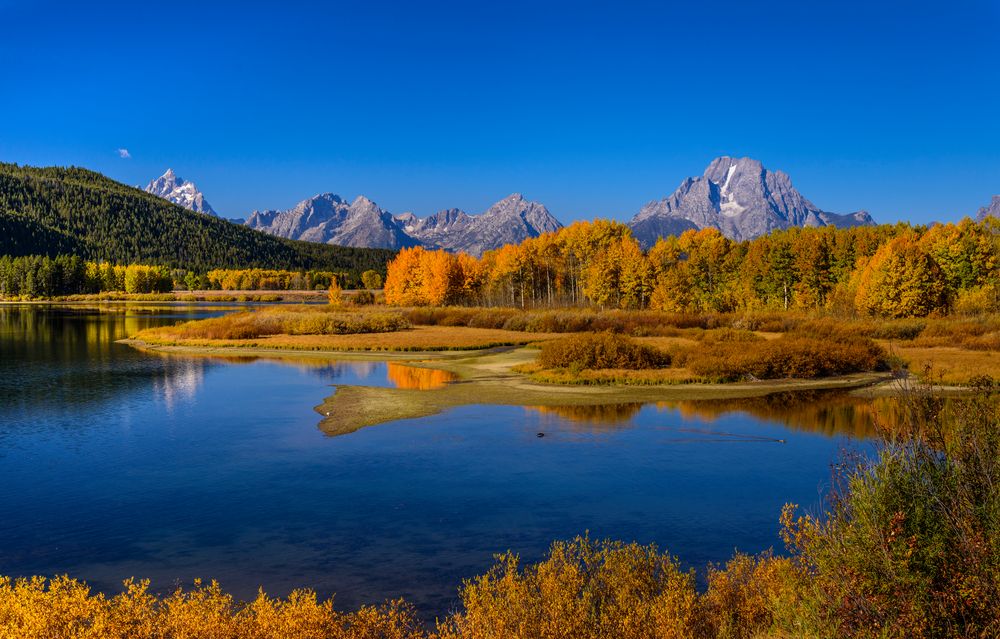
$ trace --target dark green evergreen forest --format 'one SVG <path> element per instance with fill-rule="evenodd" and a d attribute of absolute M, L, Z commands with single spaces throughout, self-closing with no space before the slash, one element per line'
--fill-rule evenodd
<path fill-rule="evenodd" d="M 359 274 L 370 269 L 382 272 L 395 252 L 389 250 L 341 247 L 288 240 L 271 236 L 212 216 L 193 212 L 87 169 L 54 167 L 39 168 L 0 163 L 0 256 L 42 256 L 73 255 L 87 260 L 117 264 L 152 264 L 201 272 L 217 268 L 315 269 Z"/>

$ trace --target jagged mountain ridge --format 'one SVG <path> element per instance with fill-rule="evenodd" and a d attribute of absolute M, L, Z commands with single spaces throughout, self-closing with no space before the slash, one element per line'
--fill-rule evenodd
<path fill-rule="evenodd" d="M 362 195 L 349 204 L 338 195 L 326 193 L 308 199 L 285 211 L 254 211 L 245 222 L 246 226 L 286 238 L 333 244 L 397 249 L 417 245 L 479 255 L 486 251 L 559 229 L 563 226 L 543 205 L 526 200 L 521 194 L 513 194 L 495 204 L 481 214 L 471 215 L 459 209 L 446 209 L 422 219 L 411 213 L 392 215 Z"/>
<path fill-rule="evenodd" d="M 148 183 L 144 190 L 148 193 L 155 195 L 190 210 L 215 216 L 219 216 L 205 198 L 203 194 L 193 182 L 184 180 L 175 174 L 172 168 L 168 168 L 164 174 Z"/>
<path fill-rule="evenodd" d="M 506 244 L 518 244 L 526 239 L 563 228 L 562 224 L 552 216 L 544 205 L 527 200 L 520 193 L 515 193 L 494 204 L 482 214 L 470 215 L 459 209 L 446 209 L 425 218 L 418 218 L 411 214 L 399 217 L 405 231 L 426 246 L 479 255 L 488 250 L 495 249 Z"/>
<path fill-rule="evenodd" d="M 689 229 L 716 228 L 728 237 L 737 240 L 751 239 L 775 230 L 796 226 L 803 227 L 830 226 L 845 227 L 875 224 L 870 215 L 864 211 L 843 215 L 822 211 L 794 188 L 788 175 L 781 171 L 768 171 L 759 161 L 749 158 L 734 158 L 723 156 L 712 161 L 702 176 L 685 179 L 673 194 L 666 198 L 648 203 L 636 215 L 629 224 L 640 243 L 650 247 L 659 236 L 675 235 Z"/>
<path fill-rule="evenodd" d="M 1000 220 L 1000 195 L 993 195 L 991 203 L 979 209 L 975 218 L 977 221 L 981 221 L 991 216 Z"/>
<path fill-rule="evenodd" d="M 540 203 L 529 201 L 516 192 L 477 215 L 453 207 L 422 218 L 409 212 L 393 215 L 362 195 L 350 202 L 332 193 L 323 193 L 302 201 L 290 209 L 255 211 L 244 220 L 230 220 L 279 237 L 336 245 L 396 249 L 418 245 L 480 255 L 486 251 L 560 229 L 563 225 Z M 635 236 L 645 246 L 651 246 L 660 236 L 677 235 L 689 229 L 716 228 L 731 239 L 744 240 L 789 227 L 831 226 L 842 227 L 875 224 L 866 211 L 842 215 L 821 210 L 794 188 L 787 173 L 767 170 L 757 159 L 722 156 L 712 161 L 702 176 L 685 179 L 671 196 L 647 204 L 628 222 Z M 196 211 L 199 202 L 208 205 L 192 183 L 183 181 L 170 170 L 145 189 Z M 176 198 L 167 197 L 178 190 Z M 197 197 L 186 195 L 196 191 Z"/>
<path fill-rule="evenodd" d="M 417 245 L 419 242 L 405 233 L 398 220 L 364 196 L 358 196 L 351 204 L 333 193 L 324 193 L 302 201 L 292 208 L 284 211 L 270 210 L 253 212 L 246 220 L 245 225 L 280 237 L 329 244 L 358 247 L 371 247 L 397 249 Z"/>

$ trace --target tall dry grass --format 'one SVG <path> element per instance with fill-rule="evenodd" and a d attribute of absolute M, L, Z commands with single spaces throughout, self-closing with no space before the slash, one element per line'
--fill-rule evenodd
<path fill-rule="evenodd" d="M 295 306 L 284 306 L 232 313 L 220 317 L 189 321 L 175 326 L 159 327 L 145 331 L 145 336 L 162 340 L 242 340 L 274 335 L 342 335 L 393 332 L 409 328 L 410 324 L 401 314 L 387 311 L 346 311 L 335 307 Z"/>

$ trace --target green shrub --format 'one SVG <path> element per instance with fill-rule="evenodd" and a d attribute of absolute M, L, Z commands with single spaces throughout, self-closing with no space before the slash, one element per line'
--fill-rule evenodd
<path fill-rule="evenodd" d="M 349 299 L 350 304 L 356 306 L 367 306 L 375 303 L 375 295 L 371 290 L 363 289 L 354 293 Z"/>
<path fill-rule="evenodd" d="M 783 512 L 784 538 L 813 582 L 811 590 L 825 636 L 898 638 L 923 637 L 1000 637 L 1000 429 L 996 387 L 990 380 L 980 380 L 971 399 L 953 403 L 928 396 L 912 396 L 906 401 L 906 419 L 882 441 L 878 455 L 841 465 L 825 518 L 801 517 L 795 520 L 791 506 Z"/>

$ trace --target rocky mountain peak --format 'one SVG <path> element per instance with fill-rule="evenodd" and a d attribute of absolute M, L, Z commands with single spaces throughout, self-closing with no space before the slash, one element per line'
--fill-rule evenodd
<path fill-rule="evenodd" d="M 144 190 L 147 192 L 172 202 L 190 210 L 213 215 L 217 214 L 198 189 L 193 182 L 183 180 L 174 172 L 172 168 L 168 168 L 163 175 L 149 182 Z"/>
<path fill-rule="evenodd" d="M 256 211 L 247 218 L 245 224 L 252 228 L 282 237 L 307 241 L 357 247 L 400 248 L 416 245 L 416 241 L 405 233 L 400 222 L 365 196 L 358 196 L 349 205 L 344 198 L 332 193 L 323 193 L 302 201 L 290 209 L 279 211 Z"/>
<path fill-rule="evenodd" d="M 798 226 L 851 226 L 874 223 L 866 212 L 842 215 L 822 211 L 796 190 L 787 174 L 781 171 L 769 171 L 757 159 L 723 156 L 712 160 L 701 177 L 685 179 L 673 194 L 659 201 L 653 201 L 643 207 L 630 223 L 634 234 L 644 245 L 652 245 L 658 237 L 679 234 L 688 229 L 715 228 L 730 238 L 738 240 L 751 239 L 774 230 Z"/>
<path fill-rule="evenodd" d="M 994 217 L 1000 219 L 1000 195 L 994 195 L 991 200 L 990 204 L 979 209 L 976 216 L 976 221 L 981 221 L 988 217 Z"/>

